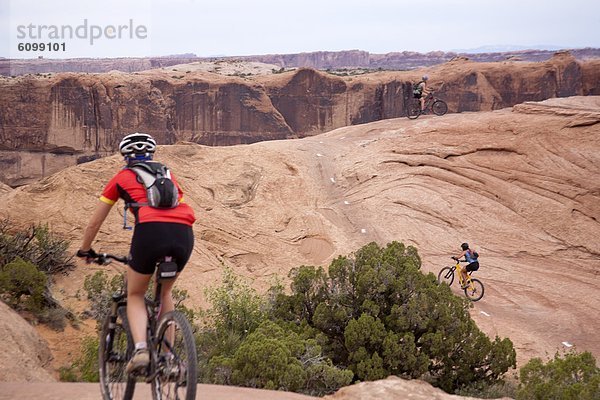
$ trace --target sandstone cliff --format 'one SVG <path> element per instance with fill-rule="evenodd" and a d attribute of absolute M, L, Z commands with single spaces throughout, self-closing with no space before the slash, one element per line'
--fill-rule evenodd
<path fill-rule="evenodd" d="M 48 175 L 65 167 L 113 153 L 123 133 L 143 131 L 153 134 L 162 145 L 185 141 L 211 145 L 247 144 L 259 141 L 300 137 L 328 131 L 339 127 L 404 116 L 406 102 L 411 92 L 411 82 L 417 81 L 423 73 L 429 73 L 431 85 L 448 104 L 450 112 L 496 110 L 526 101 L 537 101 L 549 98 L 600 93 L 600 60 L 580 62 L 568 53 L 559 53 L 550 60 L 540 63 L 525 63 L 509 61 L 498 63 L 480 63 L 459 59 L 423 70 L 407 72 L 381 72 L 357 76 L 337 76 L 309 69 L 302 69 L 281 74 L 252 76 L 244 78 L 218 75 L 179 66 L 175 69 L 162 69 L 130 74 L 115 72 L 103 74 L 58 74 L 0 79 L 0 180 L 14 187 Z"/>

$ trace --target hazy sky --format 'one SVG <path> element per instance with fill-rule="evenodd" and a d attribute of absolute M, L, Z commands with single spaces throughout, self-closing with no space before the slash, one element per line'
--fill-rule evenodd
<path fill-rule="evenodd" d="M 87 1 L 83 0 L 0 0 L 0 57 L 29 58 L 42 55 L 46 58 L 140 56 L 191 53 L 201 56 L 307 52 L 311 51 L 360 49 L 375 53 L 410 50 L 424 52 L 438 50 L 470 49 L 491 45 L 511 45 L 528 46 L 551 45 L 561 48 L 600 47 L 600 0 L 549 1 L 545 0 L 345 0 L 307 0 L 294 2 L 282 0 L 120 0 Z M 35 52 L 31 47 L 19 49 L 19 45 L 48 42 L 60 44 L 51 51 Z"/>

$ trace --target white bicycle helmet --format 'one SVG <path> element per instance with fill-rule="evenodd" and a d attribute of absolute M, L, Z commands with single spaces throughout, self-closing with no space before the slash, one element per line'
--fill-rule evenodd
<path fill-rule="evenodd" d="M 429 75 L 424 75 L 422 78 L 423 81 L 427 81 L 429 77 L 427 76 Z"/>
<path fill-rule="evenodd" d="M 156 142 L 151 135 L 143 133 L 136 133 L 138 132 L 127 135 L 123 138 L 119 145 L 119 150 L 122 155 L 126 157 L 130 157 L 134 156 L 141 155 L 149 156 L 155 152 L 156 146 Z"/>

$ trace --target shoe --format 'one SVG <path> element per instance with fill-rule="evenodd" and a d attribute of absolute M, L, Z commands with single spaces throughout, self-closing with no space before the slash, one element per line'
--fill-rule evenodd
<path fill-rule="evenodd" d="M 150 359 L 149 358 L 149 353 L 148 349 L 137 349 L 126 366 L 126 370 L 127 374 L 137 374 L 144 373 L 149 364 Z"/>

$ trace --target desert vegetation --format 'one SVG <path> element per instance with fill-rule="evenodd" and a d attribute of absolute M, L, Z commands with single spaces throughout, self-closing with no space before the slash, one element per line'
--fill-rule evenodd
<path fill-rule="evenodd" d="M 259 294 L 228 268 L 224 268 L 222 284 L 207 290 L 210 306 L 205 310 L 193 310 L 184 305 L 189 296 L 186 291 L 174 289 L 175 306 L 194 322 L 200 369 L 199 382 L 293 391 L 313 395 L 324 395 L 355 382 L 381 379 L 391 375 L 425 380 L 450 393 L 482 397 L 508 396 L 523 400 L 547 398 L 566 399 L 596 399 L 600 394 L 600 370 L 590 352 L 557 354 L 545 363 L 541 358 L 534 358 L 520 369 L 518 383 L 505 381 L 506 373 L 515 368 L 516 354 L 510 339 L 489 338 L 478 329 L 468 314 L 470 303 L 465 299 L 454 295 L 446 285 L 438 285 L 434 276 L 420 272 L 421 261 L 416 248 L 393 241 L 383 248 L 372 242 L 352 254 L 335 258 L 327 268 L 303 265 L 291 270 L 289 289 L 277 280 L 266 294 Z M 73 266 L 72 258 L 67 253 L 68 243 L 52 234 L 46 226 L 33 226 L 18 230 L 5 220 L 0 226 L 0 293 L 4 301 L 20 312 L 33 316 L 37 322 L 49 322 L 50 314 L 59 313 L 63 318 L 53 317 L 58 328 L 67 314 L 49 294 L 53 274 L 68 272 Z M 105 271 L 99 271 L 85 279 L 84 290 L 90 307 L 84 315 L 100 322 L 108 311 L 111 294 L 123 287 L 122 275 L 109 276 Z M 82 339 L 80 357 L 70 365 L 60 368 L 60 378 L 64 381 L 97 381 L 98 336 L 89 336 Z"/>
<path fill-rule="evenodd" d="M 545 363 L 539 358 L 532 359 L 520 369 L 520 384 L 516 398 L 520 400 L 553 399 L 562 400 L 591 400 L 600 398 L 600 371 L 592 354 L 588 352 L 579 353 L 571 352 L 564 355 L 555 354 L 554 358 Z"/>
<path fill-rule="evenodd" d="M 258 294 L 230 270 L 225 268 L 221 286 L 209 289 L 207 294 L 211 305 L 207 310 L 197 311 L 185 309 L 190 319 L 194 320 L 200 370 L 199 382 L 285 390 L 323 396 L 353 382 L 381 379 L 390 375 L 423 379 L 449 392 L 453 392 L 473 386 L 481 387 L 499 384 L 506 372 L 515 367 L 515 352 L 511 340 L 496 338 L 491 340 L 476 327 L 468 312 L 470 305 L 465 299 L 454 295 L 446 285 L 438 285 L 434 276 L 420 272 L 420 259 L 416 248 L 393 241 L 384 248 L 372 242 L 349 256 L 340 256 L 331 263 L 327 273 L 323 267 L 301 266 L 290 271 L 291 286 L 288 290 L 280 283 L 275 283 L 265 295 Z M 97 272 L 86 281 L 85 286 L 91 305 L 91 315 L 99 320 L 107 306 L 102 302 L 120 283 Z M 94 370 L 86 367 L 95 363 L 94 340 L 84 341 L 83 358 L 63 370 L 63 379 L 72 380 L 74 370 Z M 95 374 L 80 374 L 79 379 L 96 380 Z M 179 293 L 177 303 L 181 308 L 187 295 Z"/>
<path fill-rule="evenodd" d="M 62 307 L 54 298 L 51 291 L 53 276 L 57 274 L 66 273 L 74 267 L 72 256 L 67 251 L 69 242 L 51 233 L 47 225 L 32 225 L 25 228 L 17 228 L 8 220 L 2 220 L 0 224 L 0 299 L 17 311 L 23 314 L 32 321 L 46 323 L 54 329 L 60 330 L 64 328 L 66 317 L 73 317 L 71 313 Z"/>

